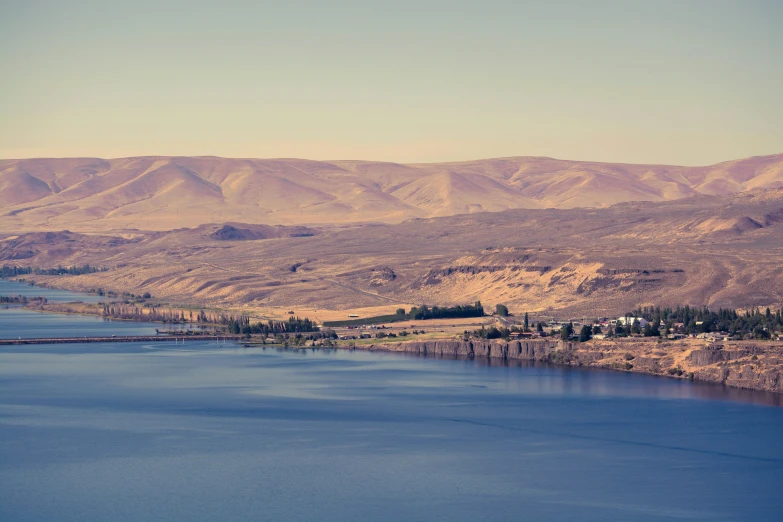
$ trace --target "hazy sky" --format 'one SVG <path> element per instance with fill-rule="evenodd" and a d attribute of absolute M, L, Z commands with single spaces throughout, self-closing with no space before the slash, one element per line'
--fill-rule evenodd
<path fill-rule="evenodd" d="M 0 0 L 0 157 L 174 155 L 442 161 L 518 155 L 541 155 L 569 159 L 686 164 L 707 164 L 742 157 L 783 152 L 783 1 L 697 1 L 595 2 L 449 1 L 329 2 L 65 1 Z"/>

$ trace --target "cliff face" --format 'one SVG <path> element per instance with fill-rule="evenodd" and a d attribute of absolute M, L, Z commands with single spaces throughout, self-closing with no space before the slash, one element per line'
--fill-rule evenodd
<path fill-rule="evenodd" d="M 522 341 L 498 342 L 474 340 L 470 341 L 459 341 L 438 340 L 434 341 L 420 341 L 371 345 L 367 349 L 372 350 L 397 351 L 422 355 L 430 355 L 450 357 L 492 357 L 510 359 L 547 360 L 550 355 L 560 348 L 560 341 Z"/>
<path fill-rule="evenodd" d="M 783 349 L 780 345 L 750 345 L 731 347 L 720 345 L 694 350 L 687 356 L 687 360 L 694 368 L 694 376 L 700 380 L 715 382 L 721 382 L 730 386 L 779 392 L 783 392 Z"/>
<path fill-rule="evenodd" d="M 387 351 L 444 357 L 542 361 L 575 366 L 586 366 L 661 375 L 677 378 L 719 383 L 734 387 L 783 393 L 783 343 L 769 343 L 737 342 L 709 346 L 697 341 L 666 342 L 647 340 L 611 340 L 576 343 L 542 339 L 520 341 L 452 340 L 417 341 L 356 346 L 371 351 Z"/>

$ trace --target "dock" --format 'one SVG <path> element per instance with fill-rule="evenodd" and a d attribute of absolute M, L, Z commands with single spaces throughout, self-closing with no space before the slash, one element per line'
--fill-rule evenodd
<path fill-rule="evenodd" d="M 187 336 L 156 335 L 152 336 L 122 336 L 100 337 L 80 337 L 9 339 L 0 339 L 0 345 L 18 345 L 41 344 L 87 343 L 126 342 L 174 342 L 197 341 L 237 341 L 242 338 L 237 335 L 193 335 Z"/>

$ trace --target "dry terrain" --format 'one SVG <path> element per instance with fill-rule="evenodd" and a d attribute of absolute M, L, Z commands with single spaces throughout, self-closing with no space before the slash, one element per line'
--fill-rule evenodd
<path fill-rule="evenodd" d="M 448 305 L 481 301 L 488 310 L 503 302 L 518 318 L 529 311 L 533 320 L 593 318 L 623 314 L 640 305 L 730 307 L 783 306 L 783 155 L 737 160 L 704 168 L 570 162 L 544 158 L 510 158 L 450 164 L 405 165 L 367 162 L 321 162 L 298 160 L 234 160 L 218 158 L 151 158 L 0 161 L 0 264 L 46 268 L 88 264 L 103 270 L 82 275 L 24 276 L 43 284 L 76 290 L 150 294 L 142 306 L 171 307 L 186 314 L 201 308 L 247 314 L 259 319 L 284 319 L 293 314 L 324 321 L 389 314 L 416 305 Z M 679 342 L 633 340 L 565 343 L 555 340 L 496 342 L 463 339 L 463 333 L 493 322 L 493 318 L 398 323 L 384 332 L 418 332 L 381 345 L 373 338 L 346 341 L 359 347 L 496 361 L 541 361 L 643 372 L 778 392 L 783 391 L 783 349 L 779 343 L 732 342 L 717 346 L 694 340 Z M 101 313 L 98 305 L 48 304 L 43 309 L 68 313 Z M 358 331 L 340 327 L 338 334 L 351 336 Z"/>
<path fill-rule="evenodd" d="M 294 159 L 232 159 L 212 157 L 157 157 L 0 160 L 0 232 L 16 233 L 26 231 L 67 229 L 82 232 L 103 232 L 122 229 L 167 230 L 210 223 L 238 222 L 271 225 L 325 225 L 373 222 L 398 223 L 408 219 L 514 209 L 601 207 L 628 201 L 665 201 L 700 195 L 727 195 L 753 190 L 783 187 L 783 154 L 743 159 L 704 167 L 618 164 L 560 160 L 541 157 L 516 157 L 449 163 L 408 165 L 366 161 L 314 161 Z"/>
<path fill-rule="evenodd" d="M 780 306 L 783 301 L 783 189 L 770 189 L 723 196 L 698 196 L 666 202 L 628 202 L 601 209 L 521 209 L 411 220 L 398 224 L 363 224 L 346 228 L 265 226 L 221 223 L 167 231 L 125 230 L 93 234 L 63 231 L 10 234 L 0 241 L 0 264 L 47 267 L 88 263 L 108 271 L 77 276 L 35 276 L 36 281 L 77 290 L 101 289 L 152 294 L 154 300 L 182 305 L 235 309 L 261 316 L 283 316 L 287 311 L 324 320 L 347 317 L 349 309 L 364 316 L 391 313 L 400 306 L 465 303 L 481 300 L 488 309 L 502 301 L 515 313 L 534 312 L 534 316 L 593 317 L 623 313 L 638 305 L 709 305 L 715 307 Z"/>

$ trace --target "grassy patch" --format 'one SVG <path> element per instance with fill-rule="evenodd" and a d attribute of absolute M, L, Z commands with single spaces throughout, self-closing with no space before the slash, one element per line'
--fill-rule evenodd
<path fill-rule="evenodd" d="M 324 321 L 323 323 L 324 327 L 360 326 L 373 324 L 397 322 L 409 320 L 408 315 L 390 314 L 388 315 L 374 316 L 370 317 L 355 319 L 331 321 Z"/>

